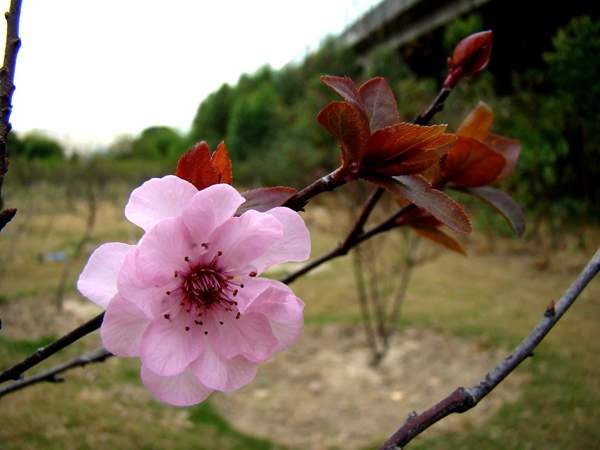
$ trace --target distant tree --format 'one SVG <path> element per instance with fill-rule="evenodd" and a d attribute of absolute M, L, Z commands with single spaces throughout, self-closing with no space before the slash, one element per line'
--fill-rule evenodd
<path fill-rule="evenodd" d="M 199 106 L 191 127 L 190 136 L 192 143 L 204 139 L 213 148 L 223 139 L 227 131 L 230 116 L 231 108 L 234 98 L 234 91 L 228 84 L 224 84 L 215 92 L 210 94 Z"/>
<path fill-rule="evenodd" d="M 21 140 L 20 155 L 27 159 L 38 159 L 42 160 L 55 159 L 62 159 L 64 156 L 64 150 L 59 142 L 47 136 L 37 132 L 33 132 L 25 135 Z"/>
<path fill-rule="evenodd" d="M 185 149 L 187 142 L 177 131 L 169 127 L 163 126 L 155 126 L 144 129 L 139 137 L 135 138 L 131 144 L 131 151 L 130 156 L 134 158 L 164 159 L 172 157 L 174 155 L 182 153 Z"/>

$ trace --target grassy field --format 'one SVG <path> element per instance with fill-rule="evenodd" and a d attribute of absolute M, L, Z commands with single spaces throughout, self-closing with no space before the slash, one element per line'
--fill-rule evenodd
<path fill-rule="evenodd" d="M 112 359 L 102 364 L 73 371 L 66 376 L 66 383 L 38 385 L 0 399 L 0 449 L 273 449 L 288 448 L 284 434 L 255 436 L 253 432 L 236 429 L 213 400 L 189 409 L 170 408 L 153 401 L 140 384 L 137 361 Z M 464 242 L 470 256 L 466 257 L 442 252 L 416 268 L 398 327 L 427 330 L 471 342 L 491 351 L 506 351 L 515 346 L 537 321 L 551 299 L 558 298 L 600 243 L 600 230 L 591 228 L 558 238 L 558 247 L 552 250 L 544 239 L 521 241 L 479 233 Z M 21 191 L 10 199 L 21 211 L 0 238 L 0 315 L 3 325 L 0 335 L 0 367 L 8 365 L 98 312 L 94 306 L 79 299 L 73 284 L 88 254 L 98 243 L 115 240 L 133 242 L 140 233 L 122 217 L 125 189 L 98 196 L 97 221 L 81 258 L 71 262 L 63 311 L 57 312 L 55 295 L 66 262 L 48 260 L 50 252 L 73 254 L 85 230 L 87 206 L 81 199 L 65 200 L 61 189 L 45 186 L 43 196 Z M 473 428 L 426 432 L 409 447 L 417 449 L 600 449 L 600 318 L 600 281 L 595 280 L 531 359 L 518 369 L 523 378 L 516 400 L 502 405 L 491 417 Z M 355 326 L 359 323 L 351 266 L 348 257 L 330 263 L 292 286 L 306 302 L 307 332 L 329 326 Z M 309 209 L 307 218 L 313 232 L 313 257 L 335 244 L 347 226 L 345 220 L 334 224 L 326 204 Z M 94 333 L 44 364 L 49 366 L 99 345 L 99 337 Z M 355 414 L 360 422 L 375 422 L 376 403 Z M 385 412 L 401 423 L 410 410 L 399 409 Z M 391 240 L 380 246 L 387 255 L 397 251 Z M 318 401 L 293 390 L 299 401 Z M 422 250 L 429 255 L 437 251 L 427 243 Z M 464 366 L 465 379 L 472 379 L 471 368 Z M 383 430 L 372 446 L 386 438 L 387 431 Z M 358 448 L 350 440 L 343 448 Z M 333 450 L 315 444 L 311 449 Z M 328 347 L 327 339 L 318 345 Z"/>

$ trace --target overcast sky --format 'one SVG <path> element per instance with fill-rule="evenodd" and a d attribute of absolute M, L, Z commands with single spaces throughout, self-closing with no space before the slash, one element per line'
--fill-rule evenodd
<path fill-rule="evenodd" d="M 309 49 L 315 49 L 326 35 L 340 32 L 379 0 L 251 0 L 23 0 L 21 23 L 22 44 L 17 63 L 12 123 L 17 132 L 39 129 L 49 132 L 71 146 L 91 147 L 109 143 L 117 135 L 134 134 L 151 125 L 168 125 L 184 130 L 188 129 L 200 101 L 224 82 L 235 83 L 240 74 L 253 71 L 267 63 L 278 68 L 305 55 Z M 2 49 L 5 41 L 5 21 L 1 19 L 2 26 L 0 30 Z M 8 9 L 9 0 L 0 0 L 3 11 Z"/>

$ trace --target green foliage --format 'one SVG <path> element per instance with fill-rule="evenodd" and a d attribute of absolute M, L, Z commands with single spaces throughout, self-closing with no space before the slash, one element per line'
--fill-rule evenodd
<path fill-rule="evenodd" d="M 38 132 L 31 132 L 21 138 L 14 132 L 9 134 L 7 145 L 9 153 L 11 157 L 23 158 L 29 160 L 61 160 L 64 156 L 64 149 L 58 141 L 43 134 Z"/>
<path fill-rule="evenodd" d="M 444 30 L 443 43 L 444 50 L 450 55 L 458 42 L 468 35 L 481 31 L 483 28 L 483 23 L 481 17 L 477 14 L 472 14 L 464 18 L 458 19 L 448 25 Z"/>
<path fill-rule="evenodd" d="M 129 157 L 147 159 L 165 159 L 175 155 L 180 155 L 185 149 L 187 143 L 181 135 L 175 130 L 171 128 L 163 126 L 154 126 L 145 129 L 131 144 L 131 152 L 122 156 Z"/>

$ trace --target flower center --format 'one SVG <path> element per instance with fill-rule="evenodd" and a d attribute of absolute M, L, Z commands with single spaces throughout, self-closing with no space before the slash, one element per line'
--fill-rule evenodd
<path fill-rule="evenodd" d="M 217 304 L 235 304 L 229 299 L 233 293 L 228 278 L 216 269 L 210 268 L 201 268 L 190 274 L 186 277 L 183 283 L 183 290 L 188 301 L 197 305 L 207 308 Z"/>

